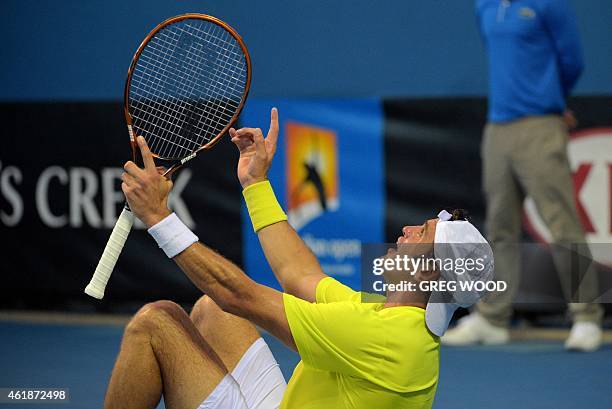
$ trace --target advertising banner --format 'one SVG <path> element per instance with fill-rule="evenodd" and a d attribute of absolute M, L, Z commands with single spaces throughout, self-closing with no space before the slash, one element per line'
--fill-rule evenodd
<path fill-rule="evenodd" d="M 3 142 L 0 151 L 0 231 L 3 235 L 0 263 L 3 284 L 0 288 L 0 305 L 24 308 L 67 308 L 72 301 L 88 308 L 106 308 L 116 301 L 142 301 L 167 298 L 177 301 L 193 302 L 201 293 L 170 259 L 166 257 L 139 222 L 131 232 L 108 285 L 104 300 L 96 301 L 84 294 L 83 290 L 90 279 L 125 200 L 120 186 L 124 163 L 132 157 L 121 103 L 29 103 L 25 104 L 4 104 L 0 110 L 0 120 L 3 125 Z M 200 240 L 241 265 L 239 210 L 240 202 L 240 187 L 235 173 L 236 149 L 228 138 L 219 142 L 210 152 L 206 152 L 176 174 L 169 205 L 198 236 Z"/>
<path fill-rule="evenodd" d="M 248 101 L 239 126 L 259 127 L 267 133 L 271 106 L 279 107 L 280 124 L 279 145 L 269 178 L 290 222 L 321 262 L 324 271 L 357 289 L 360 285 L 360 257 L 364 244 L 395 242 L 403 226 L 421 224 L 443 208 L 466 208 L 474 224 L 484 232 L 485 205 L 481 185 L 480 141 L 486 113 L 486 101 L 482 98 L 381 99 L 252 99 Z M 130 235 L 102 301 L 93 301 L 83 293 L 125 200 L 119 186 L 123 163 L 131 157 L 121 102 L 1 103 L 2 143 L 0 150 L 0 230 L 2 234 L 0 308 L 79 308 L 109 310 L 123 303 L 136 303 L 163 298 L 189 303 L 202 294 L 166 256 L 139 224 Z M 226 136 L 211 150 L 203 153 L 175 176 L 171 207 L 202 241 L 243 268 L 260 283 L 277 286 L 247 217 L 236 172 L 237 150 Z M 579 97 L 569 102 L 580 123 L 570 139 L 568 151 L 575 187 L 577 209 L 599 271 L 600 289 L 612 288 L 610 250 L 612 212 L 609 97 Z M 550 254 L 550 239 L 545 223 L 527 200 L 525 241 L 537 241 L 522 252 L 521 294 L 549 292 L 551 299 L 563 301 L 559 287 L 541 285 L 560 282 Z"/>
<path fill-rule="evenodd" d="M 242 126 L 261 128 L 265 134 L 269 126 L 270 109 L 275 106 L 279 109 L 280 130 L 279 143 L 269 177 L 278 199 L 288 216 L 289 221 L 317 257 L 326 273 L 355 288 L 359 287 L 361 243 L 382 242 L 384 231 L 384 195 L 383 122 L 381 102 L 375 99 L 353 100 L 279 100 L 251 99 L 242 117 Z M 260 283 L 279 288 L 262 252 L 246 211 L 243 205 L 243 227 L 244 263 L 247 273 Z"/>

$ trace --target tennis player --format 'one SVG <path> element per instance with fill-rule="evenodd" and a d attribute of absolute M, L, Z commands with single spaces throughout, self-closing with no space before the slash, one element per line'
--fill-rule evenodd
<path fill-rule="evenodd" d="M 105 408 L 155 408 L 162 395 L 167 408 L 334 408 L 431 408 L 437 387 L 439 363 L 439 341 L 460 301 L 464 305 L 473 304 L 482 294 L 449 294 L 452 302 L 431 302 L 435 294 L 428 291 L 388 291 L 384 303 L 364 303 L 359 294 L 324 273 L 316 258 L 288 223 L 267 179 L 267 173 L 276 149 L 278 136 L 278 112 L 273 108 L 269 133 L 265 139 L 260 129 L 246 128 L 230 131 L 232 141 L 239 149 L 238 175 L 251 219 L 269 264 L 285 292 L 257 284 L 235 265 L 204 245 L 166 206 L 172 183 L 159 174 L 144 139 L 137 140 L 144 160 L 144 169 L 129 161 L 125 166 L 122 188 L 135 215 L 149 227 L 149 232 L 164 251 L 206 295 L 197 302 L 189 315 L 178 305 L 169 301 L 159 301 L 144 306 L 127 325 L 105 398 Z M 457 257 L 467 252 L 474 253 L 474 246 L 461 243 L 481 243 L 482 256 L 488 260 L 478 279 L 490 280 L 493 267 L 491 249 L 477 230 L 459 214 L 443 213 L 419 226 L 405 226 L 397 244 L 419 244 L 422 254 L 438 252 Z M 272 353 L 256 329 L 256 325 L 269 332 L 300 355 L 301 359 L 287 385 Z M 452 277 L 453 271 L 420 268 L 405 276 L 413 283 L 434 282 Z M 385 277 L 388 282 L 398 276 L 391 271 Z M 455 243 L 451 246 L 439 247 L 444 243 Z"/>

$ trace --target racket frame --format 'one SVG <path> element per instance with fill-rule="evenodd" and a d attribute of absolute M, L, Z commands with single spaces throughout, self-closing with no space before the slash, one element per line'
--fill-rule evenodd
<path fill-rule="evenodd" d="M 236 122 L 242 110 L 248 96 L 252 74 L 251 61 L 250 55 L 244 42 L 238 32 L 225 22 L 213 16 L 197 13 L 187 13 L 169 18 L 156 26 L 143 40 L 134 55 L 129 67 L 124 89 L 124 113 L 127 125 L 132 151 L 133 160 L 136 164 L 139 157 L 139 149 L 136 140 L 137 136 L 133 128 L 133 119 L 129 110 L 129 94 L 132 76 L 141 54 L 152 37 L 166 26 L 188 19 L 197 19 L 204 20 L 218 25 L 229 33 L 236 39 L 242 50 L 246 60 L 246 75 L 245 88 L 239 105 L 229 122 L 219 133 L 219 134 L 187 156 L 181 159 L 169 159 L 152 152 L 152 156 L 157 159 L 174 162 L 166 171 L 163 175 L 169 177 L 187 162 L 194 158 L 200 151 L 209 149 L 220 140 L 220 139 Z"/>
<path fill-rule="evenodd" d="M 180 159 L 170 159 L 162 157 L 152 152 L 154 158 L 161 160 L 175 162 L 165 171 L 164 176 L 169 177 L 187 162 L 194 158 L 200 151 L 210 149 L 236 122 L 246 101 L 250 88 L 252 72 L 250 55 L 240 35 L 231 26 L 219 19 L 210 15 L 194 13 L 187 13 L 170 18 L 157 25 L 143 40 L 134 55 L 130 64 L 124 88 L 124 113 L 129 135 L 133 161 L 138 164 L 142 164 L 142 160 L 136 140 L 137 136 L 133 128 L 133 119 L 129 110 L 129 94 L 132 76 L 139 58 L 149 41 L 155 34 L 168 25 L 187 19 L 199 19 L 214 23 L 220 26 L 233 36 L 240 46 L 246 59 L 246 77 L 245 88 L 239 105 L 229 122 L 216 136 L 184 158 Z M 86 288 L 85 293 L 97 299 L 103 299 L 105 289 L 134 221 L 134 217 L 126 200 L 124 208 L 113 230 L 90 282 Z"/>

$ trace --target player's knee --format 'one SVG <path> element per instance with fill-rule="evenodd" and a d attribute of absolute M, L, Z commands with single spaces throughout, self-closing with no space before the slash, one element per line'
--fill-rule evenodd
<path fill-rule="evenodd" d="M 191 317 L 205 315 L 210 312 L 216 308 L 218 308 L 215 302 L 207 295 L 202 295 L 194 305 L 190 315 Z"/>
<path fill-rule="evenodd" d="M 136 333 L 145 332 L 149 333 L 158 329 L 165 323 L 178 320 L 178 318 L 181 314 L 185 314 L 184 310 L 177 304 L 171 301 L 165 300 L 160 300 L 145 305 L 135 314 L 126 327 L 126 333 Z"/>
<path fill-rule="evenodd" d="M 196 324 L 204 321 L 205 320 L 214 320 L 217 315 L 223 313 L 219 306 L 208 296 L 204 295 L 195 303 L 191 312 L 190 315 L 191 320 Z"/>

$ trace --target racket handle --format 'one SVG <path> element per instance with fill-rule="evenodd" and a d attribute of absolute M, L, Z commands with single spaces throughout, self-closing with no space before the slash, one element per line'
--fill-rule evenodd
<path fill-rule="evenodd" d="M 106 286 L 125 243 L 134 223 L 134 214 L 129 210 L 124 208 L 115 225 L 102 255 L 91 280 L 83 292 L 95 298 L 100 299 L 104 298 L 104 293 Z"/>

